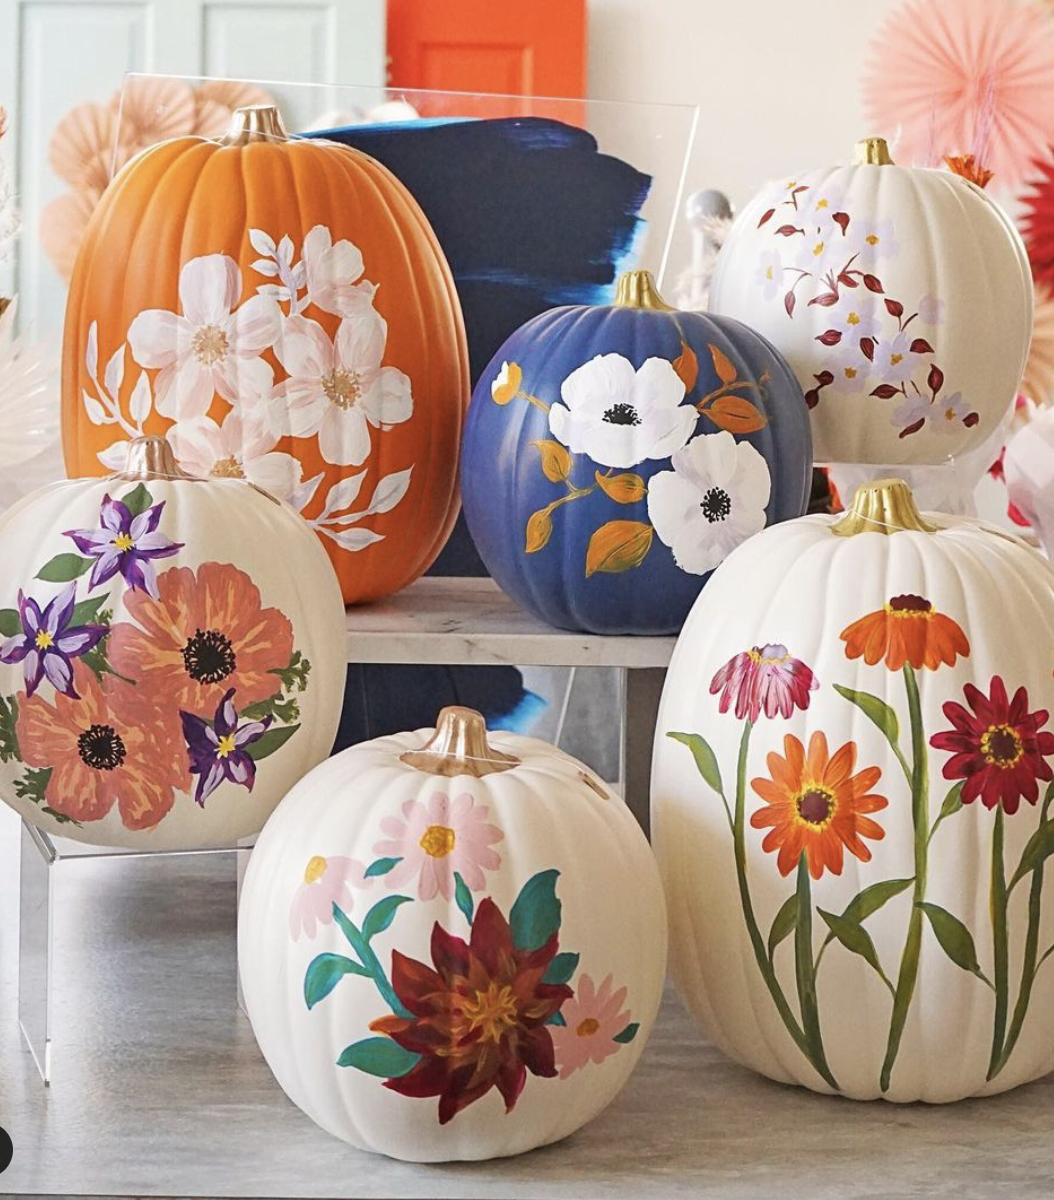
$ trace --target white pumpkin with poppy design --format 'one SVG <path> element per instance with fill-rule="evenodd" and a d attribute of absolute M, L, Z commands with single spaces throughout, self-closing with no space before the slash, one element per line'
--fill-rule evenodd
<path fill-rule="evenodd" d="M 647 1039 L 661 999 L 666 962 L 666 918 L 659 872 L 643 834 L 627 807 L 582 764 L 542 741 L 506 733 L 487 735 L 481 715 L 466 709 L 444 709 L 435 731 L 399 734 L 354 746 L 318 767 L 297 785 L 275 812 L 256 844 L 243 885 L 239 917 L 239 966 L 246 1007 L 262 1052 L 286 1094 L 324 1129 L 357 1147 L 412 1161 L 482 1159 L 519 1153 L 567 1136 L 598 1114 L 625 1085 Z"/>
<path fill-rule="evenodd" d="M 674 981 L 707 1035 L 731 1057 L 774 1079 L 861 1099 L 943 1102 L 1004 1091 L 1054 1069 L 1054 886 L 1047 858 L 1054 850 L 1054 570 L 1022 541 L 974 520 L 919 514 L 906 483 L 888 480 L 861 487 L 848 515 L 806 517 L 763 532 L 729 556 L 693 608 L 673 654 L 658 718 L 652 785 L 653 835 L 670 909 Z"/>
<path fill-rule="evenodd" d="M 339 586 L 322 548 L 294 510 L 242 479 L 195 479 L 180 472 L 165 439 L 148 437 L 131 442 L 125 471 L 105 479 L 67 480 L 42 488 L 0 518 L 0 549 L 6 569 L 0 600 L 0 794 L 24 819 L 50 833 L 94 844 L 148 850 L 201 848 L 224 845 L 257 832 L 288 788 L 331 750 L 343 697 L 345 624 Z"/>
<path fill-rule="evenodd" d="M 741 319 L 769 339 L 791 364 L 811 409 L 815 459 L 821 463 L 934 464 L 961 457 L 991 437 L 1016 397 L 1031 338 L 1033 295 L 1026 250 L 1010 219 L 976 184 L 949 171 L 894 166 L 883 138 L 859 142 L 855 164 L 819 170 L 767 185 L 741 212 L 720 251 L 710 292 L 712 312 Z M 993 298 L 978 307 L 979 295 Z"/>

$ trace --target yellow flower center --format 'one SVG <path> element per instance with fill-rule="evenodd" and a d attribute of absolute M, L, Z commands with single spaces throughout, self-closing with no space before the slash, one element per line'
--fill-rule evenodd
<path fill-rule="evenodd" d="M 844 377 L 851 380 L 857 378 L 858 370 L 852 366 L 844 368 Z"/>
<path fill-rule="evenodd" d="M 772 280 L 774 276 L 774 270 L 772 266 L 770 266 L 766 269 L 765 276 L 768 280 Z"/>
<path fill-rule="evenodd" d="M 320 382 L 324 394 L 329 401 L 342 410 L 347 410 L 353 407 L 362 396 L 361 376 L 357 373 L 343 368 L 336 368 L 323 376 Z"/>
<path fill-rule="evenodd" d="M 463 1002 L 463 1012 L 469 1023 L 470 1032 L 481 1031 L 480 1040 L 498 1043 L 508 1030 L 516 1026 L 518 1013 L 512 988 L 508 985 L 502 985 L 492 980 L 486 990 L 478 990 L 473 997 Z"/>
<path fill-rule="evenodd" d="M 944 411 L 944 416 L 947 421 L 953 421 L 957 419 L 957 414 L 953 408 L 949 408 Z"/>
<path fill-rule="evenodd" d="M 819 209 L 824 209 L 829 206 L 829 202 L 825 199 L 821 198 L 817 203 L 816 207 Z"/>
<path fill-rule="evenodd" d="M 902 596 L 888 602 L 884 607 L 885 612 L 891 616 L 902 619 L 931 619 L 934 615 L 932 606 L 929 602 L 918 597 L 910 596 Z"/>
<path fill-rule="evenodd" d="M 789 654 L 781 656 L 764 656 L 758 647 L 753 647 L 747 653 L 752 662 L 757 665 L 778 665 L 786 663 L 790 658 Z"/>
<path fill-rule="evenodd" d="M 215 461 L 210 471 L 210 477 L 227 478 L 244 478 L 244 471 L 241 463 L 233 455 Z"/>
<path fill-rule="evenodd" d="M 890 361 L 891 365 L 896 365 L 900 363 L 903 359 L 903 355 L 899 353 L 895 353 L 890 356 Z"/>
<path fill-rule="evenodd" d="M 217 749 L 217 756 L 221 758 L 225 758 L 236 749 L 235 744 L 234 735 L 230 734 L 219 738 Z"/>
<path fill-rule="evenodd" d="M 812 252 L 814 257 L 819 257 L 823 252 L 826 244 L 822 241 L 818 241 L 814 247 Z"/>
<path fill-rule="evenodd" d="M 865 236 L 865 241 L 872 247 L 878 244 L 880 240 L 879 236 L 873 233 Z"/>
<path fill-rule="evenodd" d="M 807 783 L 794 799 L 795 809 L 799 820 L 814 830 L 825 829 L 830 823 L 836 809 L 834 793 L 824 786 L 816 783 Z"/>
<path fill-rule="evenodd" d="M 1022 741 L 1014 729 L 1004 723 L 989 727 L 981 737 L 981 751 L 987 763 L 1002 769 L 1013 767 L 1021 758 L 1024 752 Z"/>
<path fill-rule="evenodd" d="M 847 323 L 854 326 L 860 323 L 861 317 L 855 312 L 850 312 L 847 317 Z"/>
<path fill-rule="evenodd" d="M 445 826 L 431 825 L 425 831 L 420 840 L 419 844 L 429 856 L 436 858 L 442 858 L 448 855 L 454 850 L 456 839 L 454 829 Z"/>
<path fill-rule="evenodd" d="M 227 355 L 229 348 L 229 343 L 227 335 L 220 327 L 213 325 L 206 325 L 197 329 L 192 337 L 191 347 L 194 354 L 202 365 L 210 366 L 224 359 Z"/>
<path fill-rule="evenodd" d="M 131 548 L 134 544 L 132 537 L 126 533 L 120 533 L 113 540 L 114 547 L 121 551 L 125 551 Z"/>
<path fill-rule="evenodd" d="M 576 1028 L 576 1034 L 580 1037 L 589 1037 L 595 1035 L 598 1031 L 600 1027 L 599 1021 L 593 1017 L 587 1017 L 580 1022 Z"/>
<path fill-rule="evenodd" d="M 53 643 L 53 635 L 43 629 L 36 634 L 35 641 L 36 646 L 40 649 L 48 649 Z"/>
<path fill-rule="evenodd" d="M 323 857 L 315 855 L 310 859 L 304 872 L 304 882 L 310 885 L 318 882 L 325 873 L 327 865 L 327 860 Z"/>

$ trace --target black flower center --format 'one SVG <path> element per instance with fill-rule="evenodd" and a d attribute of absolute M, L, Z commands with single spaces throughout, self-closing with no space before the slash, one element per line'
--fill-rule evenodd
<path fill-rule="evenodd" d="M 122 765 L 126 755 L 126 749 L 123 741 L 112 726 L 106 725 L 94 724 L 79 735 L 77 742 L 79 755 L 84 763 L 92 769 L 110 771 Z"/>
<path fill-rule="evenodd" d="M 929 613 L 932 609 L 932 604 L 927 600 L 917 595 L 907 594 L 891 598 L 889 608 L 895 612 L 918 613 Z"/>
<path fill-rule="evenodd" d="M 182 652 L 186 671 L 197 682 L 207 684 L 217 683 L 228 677 L 237 667 L 236 657 L 230 640 L 222 633 L 216 630 L 198 630 L 188 641 Z"/>
<path fill-rule="evenodd" d="M 634 406 L 628 403 L 621 402 L 615 404 L 605 412 L 602 419 L 606 422 L 617 425 L 624 425 L 635 426 L 641 423 L 640 418 Z"/>
<path fill-rule="evenodd" d="M 725 520 L 731 514 L 731 500 L 728 494 L 724 489 L 715 486 L 708 489 L 704 494 L 700 507 L 706 520 L 712 524 Z"/>
<path fill-rule="evenodd" d="M 801 819 L 811 825 L 822 825 L 830 818 L 833 808 L 833 797 L 827 790 L 819 788 L 812 788 L 803 793 L 798 799 L 797 808 Z"/>

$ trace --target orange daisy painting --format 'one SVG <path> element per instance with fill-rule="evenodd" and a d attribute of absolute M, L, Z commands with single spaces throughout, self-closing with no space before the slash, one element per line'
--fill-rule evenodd
<path fill-rule="evenodd" d="M 930 601 L 918 595 L 907 594 L 894 597 L 880 609 L 850 624 L 839 636 L 846 644 L 845 652 L 849 659 L 862 658 L 867 665 L 875 665 L 884 659 L 890 671 L 900 671 L 906 663 L 916 670 L 924 668 L 935 670 L 942 664 L 954 666 L 958 655 L 965 657 L 970 653 L 969 642 L 962 628 L 951 618 L 936 611 Z"/>
<path fill-rule="evenodd" d="M 825 869 L 838 876 L 842 872 L 845 848 L 863 863 L 869 861 L 872 853 L 863 839 L 881 840 L 885 831 L 867 815 L 887 808 L 888 799 L 871 791 L 881 778 L 881 769 L 872 765 L 855 774 L 857 747 L 851 740 L 830 756 L 825 734 L 815 731 L 810 738 L 807 754 L 801 741 L 791 734 L 784 737 L 784 756 L 772 751 L 766 757 L 770 778 L 754 778 L 751 787 L 766 804 L 751 815 L 750 822 L 755 829 L 769 829 L 761 845 L 766 852 L 778 851 L 777 866 L 783 877 L 795 869 L 804 853 L 811 876 L 819 880 Z"/>

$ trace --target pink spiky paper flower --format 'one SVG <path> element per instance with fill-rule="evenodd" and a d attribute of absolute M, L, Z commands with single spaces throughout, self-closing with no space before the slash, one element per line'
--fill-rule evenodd
<path fill-rule="evenodd" d="M 1035 173 L 1029 182 L 1029 190 L 1021 199 L 1023 211 L 1021 219 L 1021 227 L 1035 280 L 1054 289 L 1054 148 L 1047 152 L 1046 161 L 1034 163 Z M 1054 126 L 1048 135 L 1054 144 Z"/>
<path fill-rule="evenodd" d="M 999 186 L 1013 186 L 1027 174 L 1034 159 L 1045 155 L 1054 130 L 1054 8 L 1048 11 L 1032 0 L 910 0 L 892 13 L 873 36 L 863 87 L 865 109 L 873 127 L 896 143 L 896 159 L 906 164 L 937 165 L 945 155 L 973 154 L 978 163 L 994 172 Z"/>

